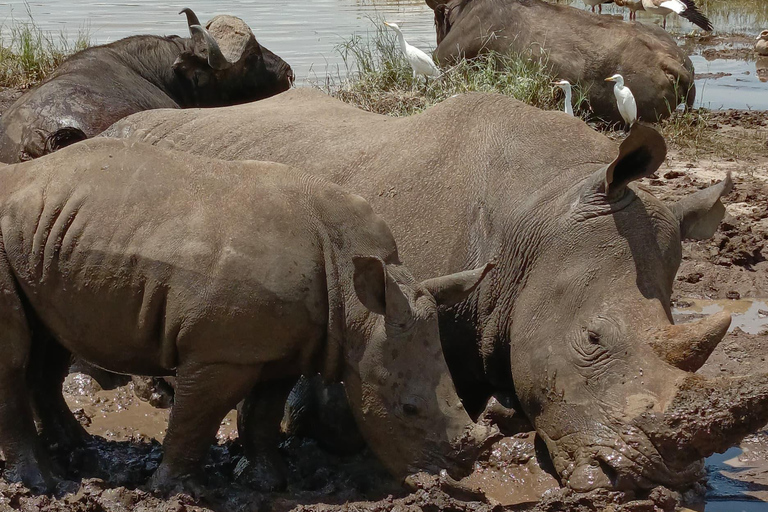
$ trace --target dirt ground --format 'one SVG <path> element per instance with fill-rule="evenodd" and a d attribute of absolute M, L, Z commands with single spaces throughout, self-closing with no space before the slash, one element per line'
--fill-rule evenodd
<path fill-rule="evenodd" d="M 75 373 L 66 380 L 65 395 L 76 416 L 91 433 L 100 435 L 89 448 L 55 455 L 60 466 L 70 468 L 66 477 L 74 483 L 56 496 L 34 496 L 22 486 L 0 480 L 0 510 L 91 512 L 155 511 L 159 512 L 228 511 L 428 510 L 478 511 L 521 510 L 553 511 L 570 510 L 656 511 L 675 509 L 682 500 L 691 508 L 702 510 L 704 494 L 710 499 L 768 498 L 768 430 L 749 436 L 732 458 L 711 465 L 709 479 L 683 496 L 660 487 L 644 497 L 604 490 L 581 495 L 559 488 L 549 472 L 546 455 L 532 435 L 522 435 L 499 442 L 470 478 L 457 484 L 443 477 L 420 475 L 404 487 L 393 481 L 368 451 L 345 457 L 324 452 L 313 440 L 287 439 L 282 449 L 290 468 L 289 486 L 285 492 L 267 493 L 254 490 L 256 477 L 237 444 L 234 414 L 230 414 L 221 425 L 218 445 L 212 449 L 205 470 L 210 483 L 206 495 L 161 497 L 146 491 L 146 482 L 161 458 L 160 442 L 165 432 L 168 411 L 154 408 L 136 398 L 130 384 L 104 392 L 92 378 Z M 730 171 L 736 187 L 724 200 L 728 213 L 712 241 L 684 242 L 684 259 L 679 272 L 673 299 L 682 320 L 699 316 L 703 307 L 723 308 L 754 317 L 728 334 L 701 372 L 707 374 L 744 374 L 764 370 L 768 349 L 768 330 L 763 319 L 768 315 L 768 172 L 768 115 L 764 112 L 730 112 L 716 114 L 711 127 L 715 140 L 727 144 L 736 139 L 762 140 L 737 158 L 720 156 L 701 147 L 694 159 L 685 151 L 672 148 L 663 169 L 644 183 L 660 198 L 672 201 L 721 179 Z M 13 90 L 0 91 L 0 112 L 20 94 Z"/>

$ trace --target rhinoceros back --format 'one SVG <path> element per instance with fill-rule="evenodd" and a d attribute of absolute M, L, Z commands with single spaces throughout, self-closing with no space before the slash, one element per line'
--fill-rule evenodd
<path fill-rule="evenodd" d="M 371 212 L 369 217 L 350 215 L 363 200 L 281 165 L 255 162 L 229 163 L 161 151 L 145 145 L 99 139 L 81 143 L 38 160 L 10 167 L 0 180 L 3 246 L 23 291 L 36 315 L 70 350 L 107 369 L 138 374 L 162 374 L 176 367 L 179 352 L 226 339 L 228 344 L 216 346 L 215 358 L 269 362 L 294 353 L 308 361 L 326 337 L 328 295 L 324 251 L 369 251 L 384 258 L 394 250 L 391 237 L 378 244 L 382 229 Z M 104 336 L 133 349 L 115 353 L 113 344 L 103 344 Z M 265 339 L 244 356 L 240 347 L 253 343 L 253 339 Z M 348 231 L 359 234 L 339 241 L 338 234 Z M 347 225 L 327 227 L 345 217 Z"/>

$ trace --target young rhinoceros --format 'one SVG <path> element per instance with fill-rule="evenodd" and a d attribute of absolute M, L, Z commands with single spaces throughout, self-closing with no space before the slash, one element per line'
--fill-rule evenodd
<path fill-rule="evenodd" d="M 6 475 L 35 489 L 51 489 L 57 482 L 33 422 L 33 402 L 45 437 L 64 445 L 82 440 L 85 433 L 69 412 L 60 392 L 69 352 L 110 371 L 150 375 L 177 374 L 176 396 L 165 441 L 163 461 L 150 481 L 153 488 L 170 489 L 193 479 L 224 415 L 258 383 L 319 372 L 328 380 L 343 380 L 364 436 L 389 469 L 400 478 L 417 470 L 457 469 L 475 456 L 494 434 L 471 421 L 458 398 L 440 349 L 436 305 L 460 300 L 473 290 L 491 266 L 417 283 L 400 261 L 391 231 L 362 198 L 280 164 L 257 162 L 225 162 L 156 149 L 143 144 L 99 139 L 75 145 L 41 159 L 0 169 L 0 396 L 0 446 L 6 458 Z M 41 378 L 30 391 L 24 375 L 36 375 Z"/>

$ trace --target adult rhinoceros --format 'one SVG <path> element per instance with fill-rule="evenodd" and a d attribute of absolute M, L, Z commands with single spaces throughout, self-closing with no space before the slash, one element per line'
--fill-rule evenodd
<path fill-rule="evenodd" d="M 649 487 L 655 484 L 682 486 L 702 477 L 703 457 L 726 448 L 768 420 L 768 379 L 703 378 L 693 373 L 724 335 L 731 320 L 727 314 L 714 315 L 693 324 L 673 325 L 670 304 L 673 280 L 681 258 L 681 239 L 711 237 L 725 209 L 718 199 L 732 188 L 730 178 L 673 204 L 664 204 L 632 181 L 653 173 L 664 161 L 666 148 L 662 137 L 653 129 L 637 124 L 618 150 L 615 144 L 577 119 L 558 112 L 545 112 L 500 95 L 472 94 L 451 98 L 423 113 L 405 118 L 392 118 L 363 111 L 312 90 L 294 90 L 263 102 L 221 109 L 142 112 L 121 121 L 104 133 L 226 159 L 268 159 L 301 166 L 365 196 L 387 221 L 416 275 L 454 272 L 476 267 L 482 261 L 495 261 L 498 267 L 468 300 L 440 314 L 442 344 L 458 390 L 468 409 L 478 413 L 492 392 L 514 392 L 522 409 L 545 441 L 563 482 L 575 489 Z"/>
<path fill-rule="evenodd" d="M 49 489 L 56 483 L 33 422 L 31 400 L 42 424 L 43 437 L 64 447 L 85 435 L 61 396 L 61 385 L 69 360 L 66 350 L 111 371 L 155 375 L 176 371 L 176 393 L 161 463 L 152 479 L 153 488 L 170 489 L 195 476 L 223 417 L 251 388 L 319 372 L 327 379 L 343 381 L 356 418 L 369 445 L 395 475 L 401 478 L 419 470 L 464 469 L 495 435 L 494 430 L 473 423 L 460 402 L 441 352 L 436 305 L 463 300 L 487 273 L 488 264 L 473 271 L 417 282 L 399 259 L 396 244 L 386 224 L 363 199 L 329 183 L 278 164 L 259 162 L 222 162 L 124 141 L 98 139 L 78 144 L 41 159 L 3 168 L 0 177 L 0 447 L 6 459 L 5 474 L 33 488 Z"/>
<path fill-rule="evenodd" d="M 665 117 L 681 103 L 692 105 L 695 99 L 694 72 L 692 63 L 685 53 L 663 29 L 634 22 L 627 23 L 610 16 L 598 16 L 567 5 L 560 5 L 537 0 L 425 0 L 434 9 L 438 44 L 435 54 L 438 63 L 449 64 L 460 58 L 471 58 L 488 51 L 525 53 L 529 51 L 536 56 L 543 56 L 555 75 L 586 88 L 586 94 L 595 113 L 606 120 L 621 122 L 612 85 L 604 80 L 616 73 L 620 73 L 636 98 L 640 119 L 652 121 Z"/>
<path fill-rule="evenodd" d="M 261 99 L 288 89 L 293 81 L 292 69 L 282 59 L 259 44 L 245 22 L 233 16 L 215 16 L 204 29 L 191 9 L 185 9 L 192 38 L 143 35 L 125 38 L 110 44 L 89 48 L 70 57 L 44 82 L 18 99 L 0 118 L 0 162 L 13 163 L 38 157 L 75 142 L 96 135 L 116 121 L 130 114 L 149 109 L 223 106 Z"/>

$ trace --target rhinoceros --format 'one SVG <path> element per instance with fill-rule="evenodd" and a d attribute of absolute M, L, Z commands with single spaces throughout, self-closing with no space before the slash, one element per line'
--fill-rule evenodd
<path fill-rule="evenodd" d="M 38 157 L 82 139 L 94 136 L 118 120 L 132 113 L 155 108 L 176 108 L 222 106 L 261 99 L 289 89 L 293 80 L 292 69 L 282 59 L 258 43 L 247 24 L 235 16 L 215 16 L 204 29 L 191 9 L 183 9 L 187 16 L 191 38 L 144 35 L 125 38 L 109 44 L 86 49 L 70 57 L 45 81 L 19 98 L 0 118 L 0 162 L 14 163 Z"/>
<path fill-rule="evenodd" d="M 479 414 L 491 393 L 510 393 L 545 442 L 562 482 L 579 491 L 597 487 L 646 488 L 656 484 L 681 487 L 703 476 L 703 457 L 726 448 L 768 421 L 768 379 L 764 377 L 707 379 L 694 373 L 726 333 L 731 318 L 722 312 L 691 324 L 673 325 L 670 302 L 674 277 L 681 260 L 682 239 L 711 237 L 725 211 L 719 198 L 733 187 L 730 178 L 672 204 L 663 203 L 634 181 L 654 173 L 665 159 L 665 141 L 654 129 L 637 124 L 620 147 L 579 120 L 559 112 L 545 112 L 502 95 L 470 94 L 451 98 L 417 115 L 399 119 L 366 112 L 315 91 L 298 89 L 254 104 L 206 110 L 142 112 L 119 122 L 105 133 L 226 159 L 263 158 L 294 165 L 339 184 L 365 197 L 389 224 L 415 276 L 448 273 L 474 268 L 482 261 L 497 261 L 495 272 L 465 302 L 440 310 L 441 342 L 458 391 L 471 415 Z"/>
<path fill-rule="evenodd" d="M 127 141 L 92 139 L 34 161 L 4 167 L 0 176 L 0 349 L 0 446 L 6 458 L 5 474 L 35 489 L 50 489 L 56 482 L 32 420 L 31 397 L 45 436 L 63 446 L 82 440 L 84 432 L 68 410 L 60 391 L 70 352 L 109 371 L 155 375 L 176 373 L 176 391 L 161 463 L 152 478 L 151 485 L 162 490 L 195 483 L 194 477 L 224 415 L 252 389 L 320 372 L 326 379 L 343 381 L 356 418 L 369 445 L 396 477 L 420 470 L 458 472 L 496 436 L 495 430 L 473 423 L 459 400 L 441 351 L 436 307 L 466 298 L 492 266 L 488 264 L 471 271 L 416 282 L 401 260 L 389 229 L 364 200 L 334 185 L 279 164 L 259 162 L 225 162 L 170 152 Z M 26 375 L 36 384 L 30 391 Z"/>
<path fill-rule="evenodd" d="M 434 55 L 439 64 L 447 65 L 461 58 L 473 58 L 487 51 L 525 53 L 544 58 L 554 75 L 583 87 L 595 115 L 612 122 L 622 122 L 612 87 L 605 79 L 617 73 L 621 74 L 636 99 L 639 119 L 651 121 L 666 117 L 682 102 L 691 107 L 695 99 L 694 68 L 688 56 L 662 28 L 633 22 L 628 23 L 610 16 L 598 16 L 567 5 L 560 5 L 537 0 L 425 0 L 434 10 L 438 45 Z"/>

